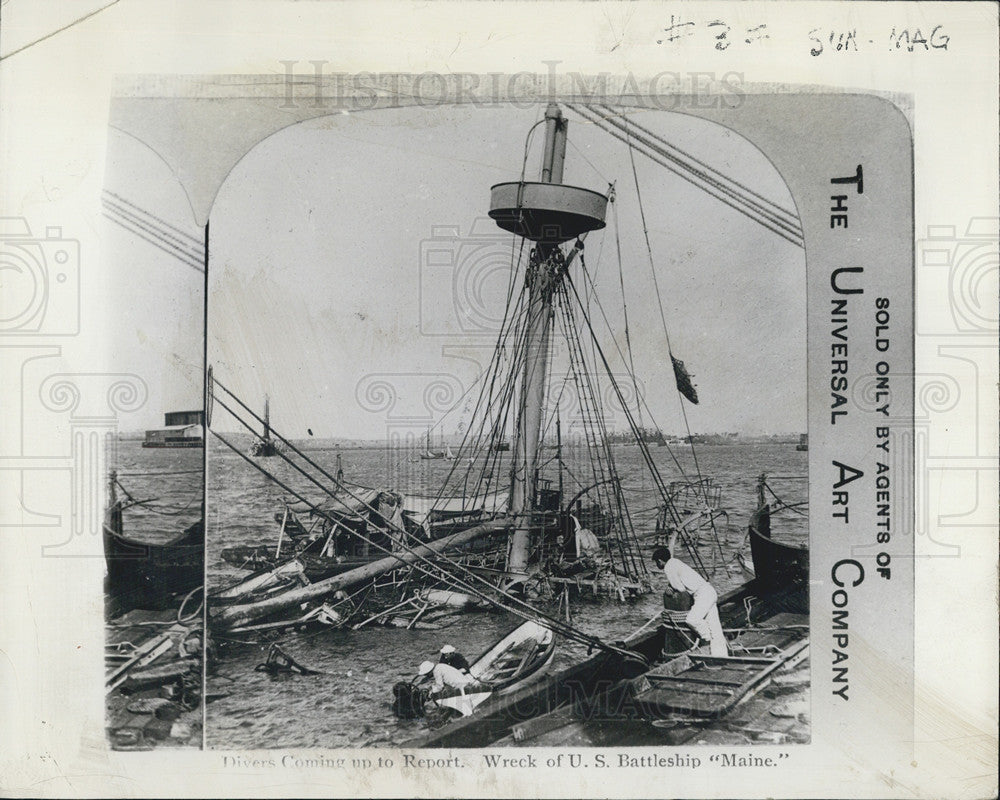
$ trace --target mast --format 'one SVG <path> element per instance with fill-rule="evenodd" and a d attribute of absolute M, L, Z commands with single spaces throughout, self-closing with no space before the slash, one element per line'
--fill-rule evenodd
<path fill-rule="evenodd" d="M 269 408 L 269 396 L 265 395 L 264 424 L 263 438 L 265 442 L 270 440 Z"/>
<path fill-rule="evenodd" d="M 511 512 L 519 516 L 517 525 L 511 537 L 508 558 L 508 571 L 515 576 L 525 574 L 529 555 L 531 510 L 535 504 L 538 448 L 547 379 L 549 342 L 551 330 L 553 292 L 561 277 L 562 254 L 556 242 L 539 242 L 531 254 L 527 278 L 529 285 L 528 326 L 517 430 L 514 449 Z M 549 103 L 545 115 L 545 144 L 540 183 L 561 185 L 567 140 L 567 123 L 556 103 Z"/>
<path fill-rule="evenodd" d="M 560 244 L 585 236 L 589 231 L 603 228 L 608 198 L 596 192 L 562 184 L 567 138 L 567 124 L 557 104 L 549 103 L 545 115 L 545 143 L 540 182 L 519 181 L 496 184 L 491 189 L 490 217 L 503 229 L 534 242 L 526 272 L 527 316 L 524 361 L 518 402 L 513 455 L 510 512 L 515 518 L 508 551 L 508 573 L 515 578 L 526 574 L 529 554 L 532 513 L 535 506 L 539 442 L 547 382 L 548 354 L 553 314 L 553 296 L 580 244 L 565 256 Z"/>

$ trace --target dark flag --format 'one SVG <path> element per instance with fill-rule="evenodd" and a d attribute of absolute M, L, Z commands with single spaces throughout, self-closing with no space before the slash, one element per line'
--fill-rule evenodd
<path fill-rule="evenodd" d="M 691 377 L 684 366 L 684 362 L 675 358 L 671 353 L 671 358 L 673 366 L 677 388 L 682 395 L 694 404 L 698 404 L 698 398 L 696 390 L 691 381 Z"/>

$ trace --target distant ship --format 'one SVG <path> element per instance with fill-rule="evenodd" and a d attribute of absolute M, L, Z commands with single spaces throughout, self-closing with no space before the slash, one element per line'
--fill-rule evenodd
<path fill-rule="evenodd" d="M 798 444 L 795 449 L 798 451 L 808 451 L 808 433 L 800 434 L 800 439 Z"/>
<path fill-rule="evenodd" d="M 161 428 L 146 430 L 142 448 L 187 448 L 204 446 L 204 435 L 203 430 L 204 414 L 202 410 L 192 411 L 166 412 L 164 416 L 164 426 Z"/>
<path fill-rule="evenodd" d="M 436 451 L 431 449 L 431 439 L 430 428 L 428 428 L 426 434 L 426 445 L 424 451 L 419 454 L 419 458 L 422 460 L 430 460 L 445 459 L 447 456 L 445 451 Z"/>
<path fill-rule="evenodd" d="M 250 451 L 251 456 L 258 457 L 272 457 L 278 454 L 278 448 L 276 444 L 272 439 L 270 434 L 269 411 L 269 397 L 265 395 L 264 422 L 263 436 L 253 442 Z"/>

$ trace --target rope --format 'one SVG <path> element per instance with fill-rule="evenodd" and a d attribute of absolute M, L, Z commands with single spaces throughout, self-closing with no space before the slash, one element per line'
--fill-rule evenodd
<path fill-rule="evenodd" d="M 623 362 L 625 357 L 611 327 L 609 319 L 599 298 L 594 294 L 597 307 L 610 334 L 610 338 Z M 679 522 L 679 518 L 673 510 L 665 484 L 656 470 L 655 482 L 664 501 L 670 506 L 674 520 Z M 685 480 L 689 479 L 684 469 L 669 445 L 666 449 L 679 473 Z M 585 288 L 589 287 L 596 292 L 593 276 L 587 271 L 585 262 L 581 258 L 581 271 L 587 282 Z M 584 318 L 591 330 L 591 335 L 596 341 L 596 333 L 593 329 L 589 313 L 584 310 L 577 294 L 577 304 L 581 306 Z M 643 397 L 642 405 L 654 426 L 659 427 L 648 405 Z M 633 421 L 631 428 L 640 445 L 645 447 Z M 655 471 L 655 465 L 650 468 Z"/>
<path fill-rule="evenodd" d="M 674 360 L 659 284 L 655 268 L 648 229 L 634 157 L 634 150 L 629 142 L 629 154 L 643 229 L 645 243 L 648 256 L 648 262 L 653 281 L 665 341 L 672 366 Z M 699 484 L 703 480 L 695 446 L 691 437 L 691 432 L 685 404 L 675 377 L 674 382 L 688 440 L 691 444 L 691 451 Z M 708 499 L 706 490 L 705 499 L 707 504 Z"/>
<path fill-rule="evenodd" d="M 178 609 L 176 621 L 179 623 L 184 624 L 197 618 L 201 613 L 202 607 L 204 603 L 204 586 L 198 586 L 185 595 Z M 187 617 L 183 616 L 183 611 L 186 604 L 191 597 L 198 592 L 202 592 L 202 597 L 198 604 L 197 608 Z"/>
<path fill-rule="evenodd" d="M 117 476 L 132 477 L 161 476 L 172 476 L 190 474 L 202 474 L 202 469 L 193 469 L 191 470 L 163 471 L 144 472 L 136 471 L 117 471 Z"/>
<path fill-rule="evenodd" d="M 666 503 L 672 508 L 666 488 L 651 456 L 647 443 L 637 436 L 637 443 L 651 473 Z M 606 371 L 610 374 L 611 370 L 603 350 L 597 342 L 593 326 L 582 307 L 581 301 L 571 278 L 567 276 L 565 283 L 572 289 L 578 305 L 583 313 L 583 317 L 589 329 L 599 355 Z M 636 432 L 636 424 L 616 382 L 612 380 L 612 386 L 615 390 L 620 403 L 633 431 Z M 708 575 L 698 553 L 688 544 L 688 551 L 697 568 L 701 570 L 703 576 L 707 579 Z M 674 518 L 678 517 L 675 509 L 673 509 Z M 679 525 L 680 520 L 676 519 Z"/>
<path fill-rule="evenodd" d="M 769 485 L 765 481 L 764 487 L 779 505 L 779 508 L 784 508 L 789 510 L 802 516 L 808 517 L 808 513 L 801 510 L 800 507 L 808 505 L 808 501 L 792 504 L 788 504 L 777 495 Z"/>
<path fill-rule="evenodd" d="M 575 333 L 577 328 L 566 289 L 563 285 L 558 292 L 559 307 L 563 312 L 563 323 L 572 358 L 575 352 L 572 345 L 576 345 L 577 368 L 572 372 L 578 381 L 582 408 L 586 421 L 585 432 L 595 426 L 599 429 L 599 439 L 594 444 L 594 451 L 603 450 L 607 466 L 605 474 L 605 462 L 599 458 L 592 458 L 592 469 L 595 474 L 595 484 L 605 485 L 609 488 L 605 496 L 608 507 L 617 509 L 618 518 L 622 524 L 621 532 L 615 527 L 615 538 L 622 564 L 629 576 L 636 579 L 648 574 L 644 562 L 637 560 L 633 544 L 635 533 L 624 497 L 612 452 L 603 414 L 597 405 L 593 386 L 587 378 L 597 370 L 587 369 L 583 359 L 583 352 Z M 613 376 L 608 369 L 608 377 L 621 400 L 621 393 Z M 628 566 L 631 561 L 632 572 L 628 573 Z M 584 266 L 583 255 L 581 251 L 581 265 Z M 609 545 L 609 557 L 614 561 Z"/>
<path fill-rule="evenodd" d="M 592 110 L 608 123 L 630 135 L 629 124 L 639 130 L 635 135 L 637 140 L 658 155 L 668 160 L 717 191 L 721 192 L 737 203 L 747 207 L 745 209 L 730 205 L 736 210 L 780 235 L 784 232 L 797 239 L 801 239 L 801 229 L 796 218 L 792 213 L 772 204 L 777 211 L 771 209 L 733 188 L 735 181 L 725 176 L 720 180 L 686 163 L 660 145 L 651 142 L 646 134 L 653 136 L 669 148 L 680 150 L 661 137 L 651 133 L 627 117 L 619 117 L 612 111 L 605 113 L 599 110 Z M 776 226 L 780 231 L 770 227 L 767 223 Z"/>

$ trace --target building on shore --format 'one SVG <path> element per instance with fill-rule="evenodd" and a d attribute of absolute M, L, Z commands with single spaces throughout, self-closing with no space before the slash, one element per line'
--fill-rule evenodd
<path fill-rule="evenodd" d="M 190 411 L 167 412 L 164 417 L 164 426 L 161 428 L 146 430 L 142 447 L 147 448 L 204 447 L 204 414 L 202 410 Z"/>

